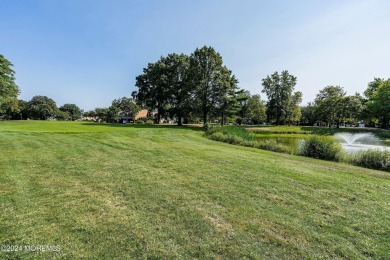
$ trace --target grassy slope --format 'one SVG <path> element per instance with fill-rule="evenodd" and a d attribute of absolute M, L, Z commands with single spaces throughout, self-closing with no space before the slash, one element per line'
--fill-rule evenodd
<path fill-rule="evenodd" d="M 0 122 L 0 245 L 48 244 L 61 246 L 60 258 L 121 258 L 130 257 L 197 258 L 320 258 L 390 258 L 390 176 L 385 173 L 351 166 L 219 143 L 204 138 L 201 131 L 188 128 L 164 127 L 140 127 L 51 122 Z M 0 252 L 0 258 L 9 258 L 38 256 L 30 252 L 8 253 Z M 45 252 L 42 256 L 53 257 L 52 253 Z"/>

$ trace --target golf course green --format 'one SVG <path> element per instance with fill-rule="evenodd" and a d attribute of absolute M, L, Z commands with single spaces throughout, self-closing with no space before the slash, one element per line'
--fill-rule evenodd
<path fill-rule="evenodd" d="M 128 258 L 157 259 L 226 259 L 270 259 L 363 259 L 367 258 L 390 259 L 390 173 L 338 163 L 232 145 L 206 139 L 202 128 L 190 127 L 107 124 L 76 122 L 24 121 L 1 121 L 0 126 L 0 229 L 0 259 L 81 259 L 124 259 Z M 40 245 L 59 246 L 59 251 L 6 250 L 13 246 Z"/>

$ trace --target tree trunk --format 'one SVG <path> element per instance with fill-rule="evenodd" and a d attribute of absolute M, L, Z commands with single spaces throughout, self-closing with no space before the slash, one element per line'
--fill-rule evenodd
<path fill-rule="evenodd" d="M 157 120 L 156 124 L 160 124 L 161 114 L 161 109 L 158 109 Z"/>
<path fill-rule="evenodd" d="M 382 122 L 382 129 L 386 129 L 388 125 L 388 121 L 386 117 L 384 115 Z"/>
<path fill-rule="evenodd" d="M 224 114 L 222 111 L 221 118 L 221 126 L 224 126 Z"/>
<path fill-rule="evenodd" d="M 207 123 L 207 113 L 205 109 L 203 111 L 203 125 L 206 125 Z"/>
<path fill-rule="evenodd" d="M 178 126 L 182 126 L 182 119 L 181 112 L 179 109 L 178 114 Z"/>

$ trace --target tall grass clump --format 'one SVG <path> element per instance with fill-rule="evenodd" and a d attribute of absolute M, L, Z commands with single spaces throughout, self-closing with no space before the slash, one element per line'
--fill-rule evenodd
<path fill-rule="evenodd" d="M 224 135 L 234 136 L 239 137 L 244 140 L 251 141 L 255 140 L 255 135 L 249 132 L 244 128 L 239 127 L 235 126 L 226 126 L 222 127 L 213 127 L 207 130 L 206 135 L 211 136 L 216 133 L 220 133 Z"/>
<path fill-rule="evenodd" d="M 314 135 L 302 141 L 299 148 L 298 153 L 299 155 L 319 159 L 334 161 L 339 161 L 341 154 L 341 145 L 331 140 L 324 139 L 318 136 Z"/>
<path fill-rule="evenodd" d="M 390 171 L 390 152 L 388 151 L 372 150 L 369 150 L 365 151 L 360 151 L 353 154 L 351 156 L 349 159 L 349 163 L 353 164 L 367 168 L 375 169 L 379 170 Z"/>
<path fill-rule="evenodd" d="M 256 148 L 278 152 L 287 153 L 292 153 L 292 148 L 285 145 L 279 144 L 274 140 L 257 140 L 255 135 L 247 131 L 246 129 L 234 126 L 226 126 L 224 127 L 213 127 L 206 131 L 206 136 L 211 139 L 217 141 L 225 142 L 226 143 Z"/>

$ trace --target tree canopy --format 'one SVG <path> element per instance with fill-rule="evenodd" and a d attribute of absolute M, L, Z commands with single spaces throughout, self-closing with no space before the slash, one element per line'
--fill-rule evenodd
<path fill-rule="evenodd" d="M 59 110 L 56 105 L 56 103 L 53 99 L 49 98 L 46 96 L 35 96 L 28 102 L 27 106 L 27 109 L 29 113 L 29 116 L 33 119 L 45 120 L 49 118 L 54 118 L 57 114 Z"/>
<path fill-rule="evenodd" d="M 211 47 L 205 46 L 201 48 L 197 48 L 191 56 L 191 82 L 195 92 L 196 104 L 201 112 L 203 120 L 203 124 L 206 125 L 208 120 L 208 116 L 216 107 L 220 107 L 225 101 L 225 97 L 232 89 L 236 89 L 238 81 L 232 73 L 223 63 L 222 56 Z"/>
<path fill-rule="evenodd" d="M 67 103 L 60 107 L 59 110 L 60 110 L 67 113 L 68 115 L 69 116 L 65 119 L 63 120 L 70 119 L 71 121 L 75 120 L 80 119 L 83 112 L 76 104 L 71 104 Z M 66 114 L 61 114 L 64 115 Z"/>
<path fill-rule="evenodd" d="M 370 112 L 372 116 L 379 118 L 381 123 L 382 128 L 388 128 L 390 119 L 390 79 L 386 80 L 381 80 L 381 82 L 375 81 L 379 84 L 375 88 L 370 94 L 370 97 L 367 103 L 367 107 Z M 370 83 L 368 89 L 370 89 Z M 367 91 L 364 93 L 367 95 Z"/>
<path fill-rule="evenodd" d="M 237 80 L 227 68 L 223 64 L 221 55 L 215 51 L 212 47 L 206 47 L 196 49 L 194 53 L 189 56 L 182 54 L 170 54 L 166 57 L 161 57 L 156 63 L 149 63 L 147 67 L 143 69 L 143 73 L 136 77 L 136 84 L 138 91 L 132 94 L 137 100 L 138 104 L 151 110 L 157 109 L 158 113 L 157 123 L 162 115 L 167 114 L 176 118 L 179 125 L 183 124 L 181 118 L 200 113 L 206 125 L 210 114 L 214 115 L 219 114 L 223 117 L 230 111 L 233 99 L 234 93 L 237 89 Z"/>
<path fill-rule="evenodd" d="M 328 86 L 319 91 L 315 100 L 316 107 L 315 112 L 317 119 L 318 120 L 323 122 L 330 126 L 336 124 L 337 129 L 345 120 L 352 118 L 357 118 L 362 109 L 362 105 L 360 99 L 355 96 L 347 96 L 343 88 L 339 86 Z"/>
<path fill-rule="evenodd" d="M 257 94 L 249 97 L 248 102 L 248 112 L 251 119 L 254 123 L 259 124 L 266 121 L 266 109 L 265 102 L 261 100 L 261 96 L 258 94 Z"/>
<path fill-rule="evenodd" d="M 12 111 L 17 109 L 17 96 L 19 95 L 20 91 L 19 87 L 15 84 L 15 73 L 12 69 L 13 64 L 9 61 L 2 55 L 0 53 L 0 113 L 4 113 L 9 107 Z"/>
<path fill-rule="evenodd" d="M 292 102 L 292 93 L 297 82 L 297 78 L 289 73 L 286 69 L 280 73 L 276 72 L 262 80 L 262 84 L 263 88 L 262 92 L 266 94 L 268 99 L 267 106 L 267 115 L 269 120 L 275 120 L 276 125 L 279 125 L 283 120 L 285 121 L 290 109 L 294 109 L 296 107 L 289 104 Z M 290 112 L 291 116 L 294 113 Z M 298 101 L 299 99 L 294 100 Z"/>

